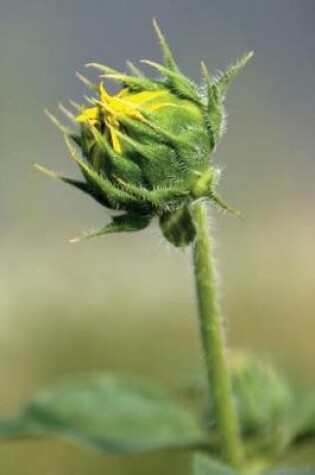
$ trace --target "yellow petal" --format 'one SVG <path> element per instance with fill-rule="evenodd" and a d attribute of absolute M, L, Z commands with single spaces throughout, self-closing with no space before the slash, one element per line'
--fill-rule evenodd
<path fill-rule="evenodd" d="M 132 103 L 137 104 L 139 104 L 154 100 L 159 97 L 163 95 L 168 94 L 168 91 L 162 91 L 143 91 L 139 93 L 129 95 L 127 99 L 125 96 L 125 99 Z"/>
<path fill-rule="evenodd" d="M 117 98 L 119 98 L 126 97 L 126 96 L 130 95 L 130 90 L 128 88 L 124 88 L 117 94 Z"/>
<path fill-rule="evenodd" d="M 109 126 L 110 133 L 111 137 L 112 144 L 114 151 L 120 154 L 122 152 L 122 148 L 121 143 L 116 132 L 115 128 L 111 126 Z"/>
<path fill-rule="evenodd" d="M 106 103 L 111 101 L 112 100 L 112 96 L 109 95 L 104 86 L 103 82 L 101 82 L 100 85 L 100 94 L 101 102 L 102 102 Z"/>
<path fill-rule="evenodd" d="M 99 110 L 98 107 L 95 107 L 91 108 L 87 108 L 82 111 L 81 114 L 76 117 L 76 121 L 79 122 L 96 122 L 98 119 L 99 114 Z"/>
<path fill-rule="evenodd" d="M 115 96 L 111 99 L 111 103 L 109 109 L 110 109 L 110 113 L 114 116 L 124 115 L 133 118 L 140 120 L 142 119 L 142 116 L 138 110 L 136 104 L 129 102 L 129 98 L 127 99 L 122 99 Z"/>

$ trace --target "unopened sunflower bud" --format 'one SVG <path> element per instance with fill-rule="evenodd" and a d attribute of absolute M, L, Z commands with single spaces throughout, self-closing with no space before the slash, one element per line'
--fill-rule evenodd
<path fill-rule="evenodd" d="M 246 55 L 224 73 L 214 78 L 209 75 L 203 62 L 201 68 L 203 84 L 200 88 L 180 72 L 168 45 L 155 20 L 154 25 L 163 53 L 165 66 L 149 61 L 142 61 L 156 71 L 160 77 L 152 79 L 144 76 L 129 62 L 132 75 L 122 74 L 102 64 L 89 64 L 102 72 L 100 85 L 94 85 L 80 75 L 78 76 L 92 89 L 94 96 L 87 98 L 91 108 L 74 104 L 79 112 L 74 116 L 66 110 L 67 115 L 73 118 L 79 130 L 72 133 L 54 119 L 65 134 L 68 148 L 71 156 L 81 168 L 85 181 L 76 181 L 45 170 L 48 174 L 73 185 L 87 193 L 108 208 L 125 212 L 107 226 L 85 237 L 122 231 L 134 231 L 145 228 L 154 216 L 158 216 L 164 236 L 176 246 L 184 246 L 191 243 L 195 236 L 194 226 L 189 209 L 194 201 L 201 198 L 209 199 L 229 210 L 215 191 L 218 174 L 212 163 L 212 154 L 222 134 L 224 117 L 223 103 L 227 87 L 233 78 L 251 57 L 251 53 Z M 107 91 L 104 84 L 105 79 L 117 80 L 122 86 L 118 94 L 111 96 Z"/>

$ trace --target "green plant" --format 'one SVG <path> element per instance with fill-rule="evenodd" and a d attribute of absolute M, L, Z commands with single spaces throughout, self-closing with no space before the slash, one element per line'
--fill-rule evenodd
<path fill-rule="evenodd" d="M 201 336 L 207 372 L 207 385 L 197 385 L 195 393 L 199 410 L 198 415 L 174 395 L 144 381 L 108 375 L 97 375 L 67 383 L 40 393 L 17 415 L 0 423 L 0 437 L 59 437 L 106 452 L 131 452 L 167 449 L 191 449 L 205 453 L 194 458 L 195 475 L 251 473 L 311 475 L 315 468 L 266 470 L 276 462 L 279 454 L 303 440 L 313 438 L 315 430 L 315 408 L 313 396 L 308 395 L 304 402 L 272 368 L 249 357 L 235 356 L 228 362 L 216 290 L 216 279 L 207 220 L 207 204 L 212 203 L 238 215 L 217 193 L 220 171 L 213 164 L 212 155 L 224 131 L 224 101 L 227 89 L 234 77 L 251 57 L 251 52 L 215 78 L 209 74 L 205 65 L 201 64 L 202 86 L 198 87 L 182 74 L 158 25 L 153 23 L 162 48 L 165 65 L 144 61 L 162 76 L 152 79 L 145 77 L 134 65 L 129 64 L 132 75 L 122 74 L 104 65 L 91 64 L 103 73 L 103 77 L 116 80 L 123 86 L 116 96 L 109 96 L 102 81 L 98 86 L 81 77 L 95 95 L 87 99 L 91 107 L 74 104 L 76 114 L 63 109 L 76 126 L 75 131 L 66 127 L 50 114 L 52 119 L 64 133 L 70 156 L 80 167 L 84 180 L 68 178 L 36 165 L 44 173 L 78 188 L 107 208 L 119 211 L 107 226 L 73 241 L 115 232 L 138 231 L 145 228 L 157 216 L 164 237 L 176 247 L 192 246 Z"/>

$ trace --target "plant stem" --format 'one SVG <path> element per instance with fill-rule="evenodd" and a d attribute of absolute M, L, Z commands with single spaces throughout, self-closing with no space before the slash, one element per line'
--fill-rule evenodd
<path fill-rule="evenodd" d="M 208 380 L 213 397 L 216 421 L 218 429 L 222 453 L 225 461 L 235 468 L 240 468 L 242 464 L 243 454 L 236 411 L 234 405 L 230 377 L 226 359 L 224 336 L 217 298 L 212 245 L 209 234 L 206 204 L 199 201 L 193 205 L 192 212 L 197 234 L 193 249 L 194 270 L 196 286 L 201 334 L 204 354 L 206 363 Z"/>

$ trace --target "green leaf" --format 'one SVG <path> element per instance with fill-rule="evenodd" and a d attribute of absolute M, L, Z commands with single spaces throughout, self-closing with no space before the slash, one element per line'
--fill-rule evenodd
<path fill-rule="evenodd" d="M 108 375 L 97 375 L 86 379 L 76 380 L 42 392 L 31 401 L 22 412 L 12 419 L 0 422 L 0 437 L 45 437 L 50 436 L 65 439 L 106 452 L 133 452 L 174 448 L 184 448 L 199 447 L 207 442 L 207 437 L 200 424 L 186 408 L 161 389 L 141 381 L 116 377 Z"/>
<path fill-rule="evenodd" d="M 263 474 L 264 475 L 315 475 L 315 467 L 304 467 L 306 468 L 300 467 L 295 468 L 291 467 L 293 468 L 280 468 L 273 470 L 268 471 Z"/>
<path fill-rule="evenodd" d="M 198 454 L 194 457 L 193 464 L 194 472 L 193 470 L 193 475 L 237 475 L 237 472 L 225 465 L 213 459 L 208 456 Z"/>

